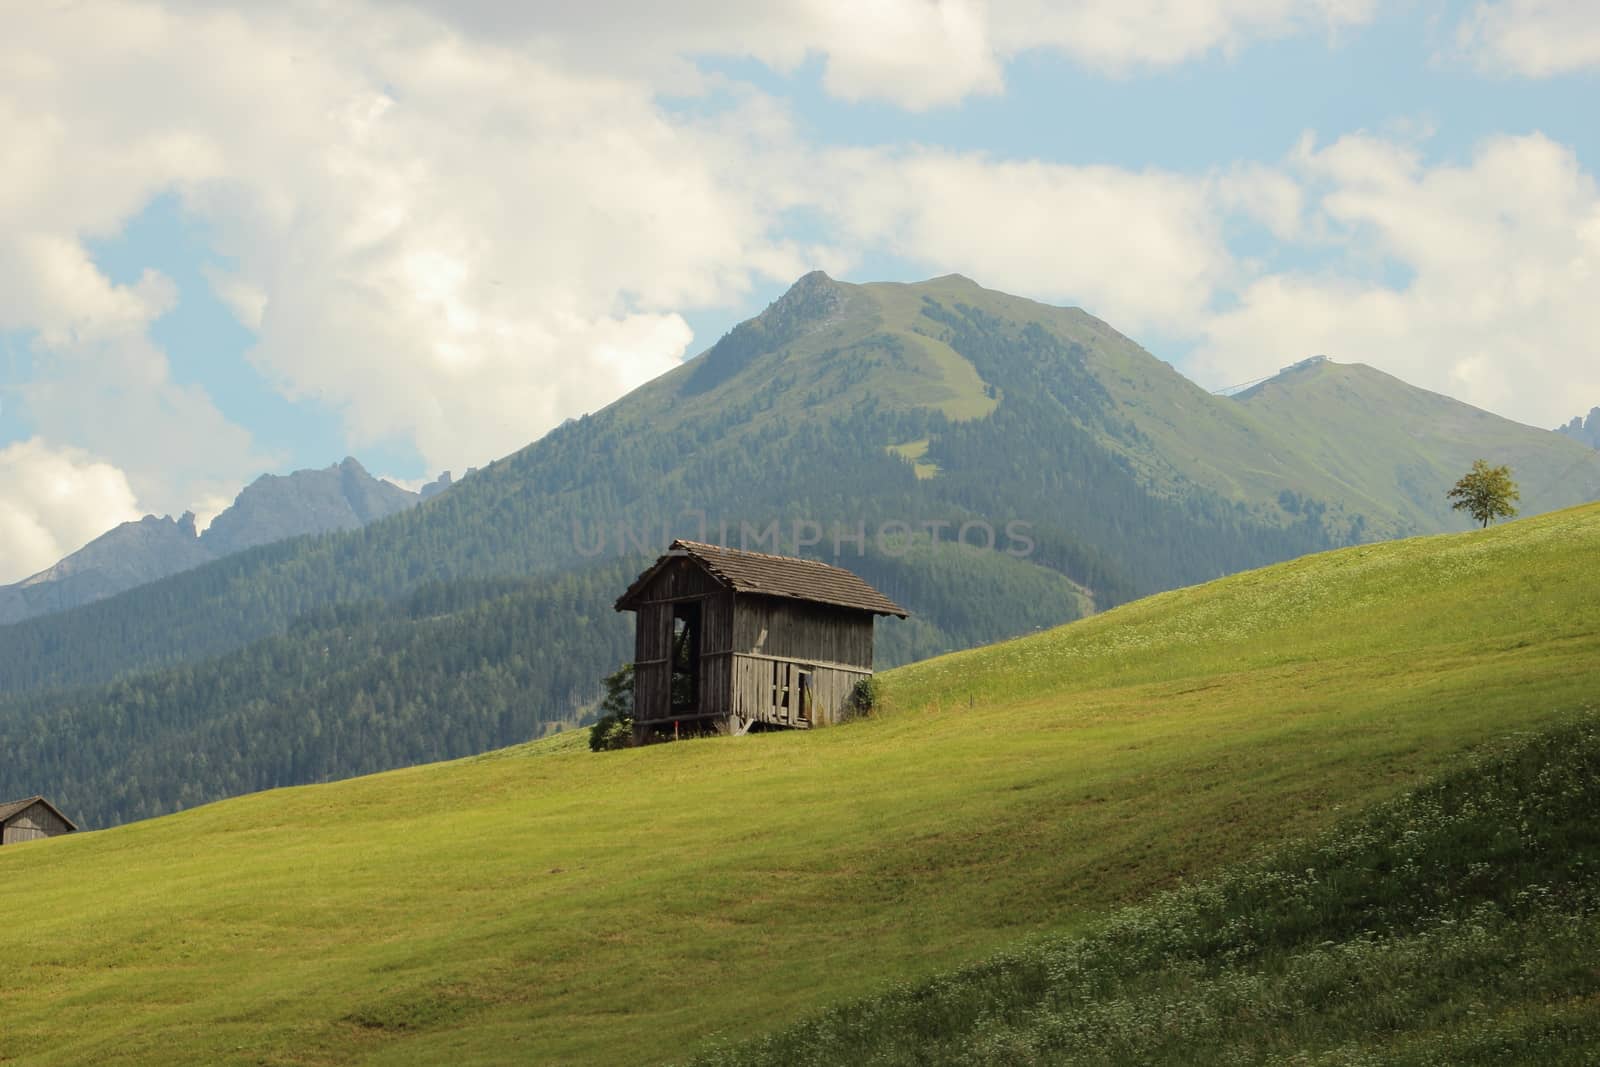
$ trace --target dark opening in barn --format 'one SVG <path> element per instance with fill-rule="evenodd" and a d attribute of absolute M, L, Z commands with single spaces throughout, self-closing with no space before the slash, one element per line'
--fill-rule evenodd
<path fill-rule="evenodd" d="M 701 652 L 700 629 L 701 612 L 698 601 L 683 601 L 672 604 L 673 631 L 672 644 L 671 704 L 674 712 L 692 712 L 698 704 L 700 690 L 699 679 Z"/>
<path fill-rule="evenodd" d="M 677 541 L 617 600 L 616 610 L 636 612 L 634 691 L 636 740 L 705 732 L 742 733 L 752 728 L 807 728 L 839 721 L 858 683 L 871 675 L 874 620 L 877 615 L 907 616 L 904 610 L 849 570 L 813 560 L 742 551 L 689 541 Z"/>

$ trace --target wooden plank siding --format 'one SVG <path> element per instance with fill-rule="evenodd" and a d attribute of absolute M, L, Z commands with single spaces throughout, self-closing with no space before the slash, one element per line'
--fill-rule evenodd
<path fill-rule="evenodd" d="M 636 736 L 641 740 L 668 723 L 713 723 L 735 729 L 757 722 L 792 728 L 807 728 L 839 722 L 858 683 L 872 674 L 874 614 L 870 609 L 732 589 L 692 557 L 663 558 L 618 604 L 636 612 L 634 695 Z M 672 708 L 672 643 L 674 608 L 691 602 L 699 607 L 699 688 L 693 709 Z M 801 687 L 802 676 L 808 680 L 808 699 Z"/>
<path fill-rule="evenodd" d="M 671 600 L 684 598 L 710 596 L 727 592 L 724 586 L 691 559 L 684 555 L 668 561 L 640 592 L 640 599 L 645 601 Z"/>
<path fill-rule="evenodd" d="M 873 651 L 873 616 L 867 612 L 783 599 L 747 595 L 737 598 L 732 642 L 737 651 L 762 654 L 784 658 L 820 661 L 871 671 Z"/>
<path fill-rule="evenodd" d="M 733 658 L 733 692 L 732 713 L 745 720 L 798 728 L 835 724 L 839 720 L 857 683 L 872 671 L 841 667 L 828 667 L 770 657 L 735 654 Z M 811 705 L 808 710 L 800 706 L 798 676 L 803 672 L 811 674 Z"/>
<path fill-rule="evenodd" d="M 727 656 L 730 650 L 734 596 L 690 558 L 682 557 L 669 561 L 641 591 L 636 609 L 635 683 L 635 722 L 640 725 L 727 716 L 730 701 Z M 671 705 L 671 652 L 674 605 L 694 602 L 700 609 L 700 688 L 695 709 L 675 712 Z"/>
<path fill-rule="evenodd" d="M 0 832 L 0 845 L 17 843 L 60 835 L 72 832 L 73 828 L 43 803 L 35 803 L 6 820 Z"/>
<path fill-rule="evenodd" d="M 640 605 L 637 612 L 634 679 L 635 719 L 641 722 L 670 712 L 670 659 L 671 611 L 669 602 L 654 602 Z"/>

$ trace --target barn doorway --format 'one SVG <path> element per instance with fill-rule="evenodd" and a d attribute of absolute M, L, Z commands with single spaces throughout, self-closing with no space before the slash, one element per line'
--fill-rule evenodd
<path fill-rule="evenodd" d="M 671 663 L 670 691 L 672 712 L 690 715 L 698 710 L 700 691 L 701 613 L 701 604 L 698 600 L 675 602 L 672 609 Z"/>

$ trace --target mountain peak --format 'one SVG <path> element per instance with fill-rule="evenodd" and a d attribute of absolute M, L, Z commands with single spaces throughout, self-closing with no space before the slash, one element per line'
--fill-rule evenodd
<path fill-rule="evenodd" d="M 819 269 L 801 276 L 786 292 L 770 305 L 758 319 L 776 319 L 785 321 L 815 318 L 825 318 L 844 303 L 846 286 Z"/>
<path fill-rule="evenodd" d="M 240 493 L 232 506 L 216 517 L 202 538 L 215 555 L 224 555 L 303 533 L 356 528 L 410 506 L 419 500 L 417 495 L 373 477 L 359 461 L 350 456 L 322 470 L 299 470 L 287 475 L 263 475 Z"/>
<path fill-rule="evenodd" d="M 1586 419 L 1582 416 L 1575 416 L 1569 423 L 1556 428 L 1556 432 L 1600 450 L 1600 406 L 1591 409 Z"/>
<path fill-rule="evenodd" d="M 832 285 L 839 284 L 824 271 L 820 269 L 813 269 L 800 277 L 791 287 L 790 291 L 803 287 L 822 285 Z"/>
<path fill-rule="evenodd" d="M 730 379 L 759 357 L 778 350 L 806 335 L 825 328 L 841 318 L 853 287 L 835 280 L 820 270 L 813 270 L 800 278 L 758 316 L 737 325 L 696 361 L 696 367 L 683 386 L 684 393 L 690 395 L 705 392 Z"/>
<path fill-rule="evenodd" d="M 451 470 L 443 470 L 437 479 L 423 486 L 419 493 L 420 499 L 424 501 L 428 500 L 454 485 Z"/>

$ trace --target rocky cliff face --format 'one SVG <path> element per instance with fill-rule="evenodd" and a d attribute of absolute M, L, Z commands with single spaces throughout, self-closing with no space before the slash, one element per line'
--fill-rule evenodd
<path fill-rule="evenodd" d="M 420 498 L 424 501 L 428 500 L 450 488 L 453 483 L 451 471 L 447 470 L 442 472 L 436 480 L 423 486 L 420 491 Z"/>
<path fill-rule="evenodd" d="M 419 495 L 372 476 L 352 457 L 324 470 L 302 470 L 286 476 L 263 475 L 241 492 L 233 505 L 215 518 L 200 540 L 214 558 L 297 535 L 355 528 L 413 506 L 420 499 Z"/>
<path fill-rule="evenodd" d="M 1557 432 L 1586 444 L 1593 448 L 1600 449 L 1600 407 L 1596 407 L 1591 410 L 1586 419 L 1581 416 L 1574 417 L 1568 424 L 1557 428 Z"/>
<path fill-rule="evenodd" d="M 0 625 L 79 606 L 249 548 L 300 535 L 356 528 L 414 506 L 422 496 L 370 475 L 355 458 L 321 470 L 301 470 L 285 476 L 264 475 L 242 491 L 231 506 L 217 516 L 203 534 L 198 532 L 193 512 L 179 518 L 150 516 L 116 527 L 48 569 L 11 586 L 0 586 Z M 447 474 L 430 487 L 432 495 L 450 486 Z"/>
<path fill-rule="evenodd" d="M 121 524 L 48 569 L 11 586 L 0 587 L 0 624 L 78 606 L 207 562 L 213 557 L 197 537 L 193 512 L 179 518 L 148 516 L 140 520 Z"/>

